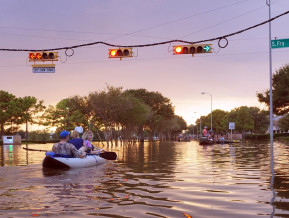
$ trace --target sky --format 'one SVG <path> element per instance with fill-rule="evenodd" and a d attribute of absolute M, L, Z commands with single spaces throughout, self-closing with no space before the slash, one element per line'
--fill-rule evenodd
<path fill-rule="evenodd" d="M 264 109 L 264 104 L 259 103 L 256 94 L 270 88 L 269 77 L 269 25 L 266 24 L 243 33 L 228 37 L 228 45 L 224 48 L 220 48 L 217 41 L 211 41 L 213 54 L 177 55 L 172 55 L 172 46 L 182 44 L 176 43 L 138 48 L 133 48 L 134 58 L 108 59 L 108 49 L 113 48 L 105 45 L 96 45 L 74 49 L 74 53 L 71 57 L 67 57 L 64 50 L 59 51 L 60 60 L 56 62 L 55 73 L 40 74 L 32 73 L 32 67 L 28 59 L 28 52 L 18 52 L 0 51 L 0 89 L 13 94 L 18 97 L 31 96 L 44 101 L 45 106 L 54 105 L 62 99 L 76 95 L 85 96 L 94 91 L 104 90 L 107 85 L 129 89 L 145 88 L 149 91 L 157 91 L 172 101 L 176 114 L 183 117 L 188 124 L 194 123 L 196 119 L 211 112 L 211 102 L 213 110 L 218 109 L 228 111 L 241 106 L 256 106 Z M 147 44 L 176 39 L 188 41 L 196 41 L 214 38 L 229 34 L 265 21 L 269 19 L 269 8 L 265 0 L 146 0 L 55 0 L 45 1 L 27 0 L 2 0 L 0 10 L 0 49 L 48 49 L 73 46 L 98 41 L 103 41 L 113 44 L 128 45 Z M 271 22 L 272 39 L 282 39 L 289 38 L 289 31 L 288 26 L 289 14 Z M 272 49 L 272 65 L 273 73 L 281 67 L 289 63 L 288 55 L 289 48 Z M 289 0 L 271 0 L 271 18 L 289 10 Z M 210 93 L 202 96 L 202 92 Z M 224 45 L 224 39 L 219 45 Z"/>

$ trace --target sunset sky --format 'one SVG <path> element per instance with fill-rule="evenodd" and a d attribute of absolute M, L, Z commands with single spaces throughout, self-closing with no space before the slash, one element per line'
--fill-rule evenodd
<path fill-rule="evenodd" d="M 169 44 L 133 49 L 134 57 L 121 60 L 108 58 L 108 46 L 98 45 L 74 49 L 74 55 L 66 59 L 65 50 L 58 51 L 61 58 L 56 64 L 56 74 L 33 74 L 31 65 L 28 61 L 28 52 L 0 52 L 0 59 L 1 89 L 10 92 L 18 97 L 33 96 L 40 100 L 44 100 L 45 105 L 54 105 L 62 99 L 75 95 L 85 96 L 93 91 L 105 89 L 106 85 L 131 89 L 145 88 L 149 91 L 158 91 L 171 100 L 175 109 L 175 113 L 181 116 L 190 124 L 202 115 L 207 115 L 211 109 L 211 99 L 209 95 L 202 95 L 201 91 L 211 93 L 213 97 L 213 110 L 222 109 L 227 111 L 240 106 L 250 106 L 265 107 L 257 101 L 256 93 L 269 89 L 269 24 L 264 25 L 228 38 L 228 46 L 222 50 L 218 46 L 218 41 L 212 41 L 214 52 L 210 54 L 182 55 L 172 55 L 172 46 L 180 43 Z M 238 31 L 262 22 L 269 19 L 269 8 L 264 0 L 130 0 L 56 0 L 44 1 L 2 0 L 0 10 L 0 49 L 46 49 L 70 46 L 99 41 L 103 41 L 114 44 L 129 45 L 155 43 L 175 39 L 190 41 L 198 41 L 217 37 Z M 272 22 L 272 38 L 282 39 L 289 38 L 289 14 Z M 273 72 L 289 62 L 289 48 L 273 49 Z M 289 0 L 271 0 L 272 17 L 276 16 L 289 10 Z"/>

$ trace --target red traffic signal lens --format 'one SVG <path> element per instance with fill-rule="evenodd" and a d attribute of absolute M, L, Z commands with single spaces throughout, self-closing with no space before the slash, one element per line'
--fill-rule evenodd
<path fill-rule="evenodd" d="M 33 60 L 37 58 L 36 57 L 34 53 L 29 53 L 29 58 Z"/>
<path fill-rule="evenodd" d="M 41 53 L 36 53 L 36 59 L 40 60 L 41 58 L 42 60 L 42 56 Z"/>
<path fill-rule="evenodd" d="M 175 52 L 179 54 L 182 53 L 182 47 L 179 46 L 175 48 Z"/>
<path fill-rule="evenodd" d="M 122 50 L 119 49 L 117 52 L 117 56 L 123 56 L 123 54 Z"/>
<path fill-rule="evenodd" d="M 116 56 L 116 50 L 111 50 L 110 52 L 110 56 Z"/>
<path fill-rule="evenodd" d="M 188 54 L 189 52 L 188 47 L 183 47 L 182 53 L 184 54 Z"/>

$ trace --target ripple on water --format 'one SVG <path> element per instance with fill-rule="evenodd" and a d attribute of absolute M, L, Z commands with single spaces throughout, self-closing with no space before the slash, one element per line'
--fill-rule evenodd
<path fill-rule="evenodd" d="M 15 147 L 12 153 L 4 149 L 0 157 L 4 159 L 4 167 L 0 167 L 0 215 L 8 215 L 12 217 L 41 216 L 79 217 L 96 215 L 106 217 L 247 217 L 268 217 L 274 211 L 271 202 L 273 195 L 272 191 L 269 187 L 271 178 L 270 169 L 270 151 L 268 143 L 247 142 L 243 144 L 228 145 L 200 146 L 193 141 L 188 143 L 183 142 L 125 145 L 107 148 L 118 152 L 118 160 L 96 167 L 63 171 L 56 170 L 48 171 L 42 169 L 41 164 L 43 153 L 23 152 L 23 150 Z M 289 154 L 288 144 L 276 144 L 275 167 L 276 174 L 274 186 L 276 197 L 274 202 L 275 214 L 289 214 L 289 209 L 285 206 L 289 198 L 289 181 L 287 176 L 289 165 L 285 154 Z M 51 145 L 34 145 L 30 148 L 51 149 Z M 13 166 L 7 165 L 8 161 Z"/>

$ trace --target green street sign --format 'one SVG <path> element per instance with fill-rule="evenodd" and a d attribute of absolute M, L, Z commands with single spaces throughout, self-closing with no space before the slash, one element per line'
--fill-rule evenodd
<path fill-rule="evenodd" d="M 289 47 L 289 39 L 278 39 L 274 40 L 271 40 L 271 47 L 272 49 L 276 48 L 280 48 Z"/>

